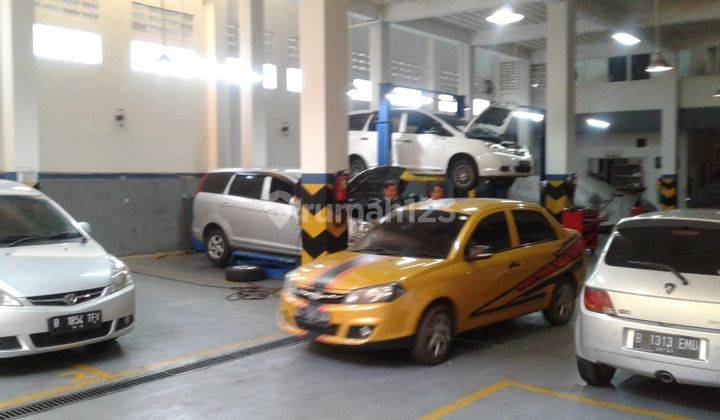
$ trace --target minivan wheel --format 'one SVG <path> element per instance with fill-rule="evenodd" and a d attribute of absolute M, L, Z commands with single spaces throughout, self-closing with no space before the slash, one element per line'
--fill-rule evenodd
<path fill-rule="evenodd" d="M 367 169 L 367 166 L 363 159 L 357 156 L 351 156 L 349 163 L 349 177 L 351 178 Z"/>
<path fill-rule="evenodd" d="M 452 321 L 450 313 L 447 307 L 443 305 L 437 305 L 430 308 L 424 315 L 421 321 L 414 339 L 412 350 L 412 356 L 418 362 L 430 365 L 435 365 L 445 361 L 450 354 L 453 334 Z"/>
<path fill-rule="evenodd" d="M 477 185 L 479 178 L 476 166 L 472 159 L 466 158 L 458 158 L 451 163 L 448 172 L 451 181 L 455 190 L 464 192 L 472 189 Z"/>
<path fill-rule="evenodd" d="M 558 284 L 553 293 L 553 297 L 550 305 L 548 308 L 543 310 L 543 315 L 547 321 L 554 325 L 564 325 L 568 323 L 572 317 L 575 307 L 575 295 L 572 286 L 566 282 Z"/>
<path fill-rule="evenodd" d="M 604 365 L 592 362 L 579 357 L 577 358 L 578 371 L 581 377 L 588 385 L 601 387 L 610 385 L 613 377 L 616 371 L 614 367 Z"/>
<path fill-rule="evenodd" d="M 220 229 L 215 229 L 207 233 L 205 240 L 206 254 L 212 263 L 218 266 L 225 266 L 230 260 L 232 252 L 226 234 Z"/>

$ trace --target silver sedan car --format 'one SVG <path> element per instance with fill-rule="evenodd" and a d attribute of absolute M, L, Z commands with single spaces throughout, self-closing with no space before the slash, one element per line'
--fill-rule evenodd
<path fill-rule="evenodd" d="M 686 210 L 650 213 L 619 222 L 583 292 L 584 300 L 576 326 L 576 345 L 579 374 L 588 384 L 596 386 L 609 385 L 617 368 L 663 381 L 720 387 L 720 212 L 716 210 Z"/>
<path fill-rule="evenodd" d="M 135 293 L 132 277 L 126 265 L 108 253 L 88 235 L 89 225 L 77 222 L 58 205 L 37 190 L 15 182 L 0 181 L 0 358 L 5 358 L 61 350 L 114 339 L 131 331 L 134 325 Z"/>

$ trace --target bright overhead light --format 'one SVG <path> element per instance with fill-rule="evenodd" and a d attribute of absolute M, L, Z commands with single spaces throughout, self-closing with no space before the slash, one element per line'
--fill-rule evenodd
<path fill-rule="evenodd" d="M 610 123 L 602 120 L 589 118 L 590 119 L 586 119 L 586 124 L 592 127 L 603 129 L 607 129 L 610 125 Z"/>
<path fill-rule="evenodd" d="M 612 35 L 612 38 L 616 41 L 624 45 L 629 46 L 635 45 L 641 42 L 641 40 L 633 35 L 625 32 L 619 32 Z"/>
<path fill-rule="evenodd" d="M 713 96 L 713 97 L 720 98 L 720 87 L 718 87 Z"/>
<path fill-rule="evenodd" d="M 511 8 L 503 8 L 496 11 L 490 16 L 486 17 L 486 21 L 494 24 L 501 25 L 505 25 L 515 23 L 523 20 L 525 16 L 521 14 L 513 12 Z"/>
<path fill-rule="evenodd" d="M 527 111 L 514 111 L 513 110 L 512 115 L 513 116 L 520 119 L 525 119 L 530 120 L 534 122 L 542 122 L 544 119 L 544 115 L 540 113 Z"/>
<path fill-rule="evenodd" d="M 646 69 L 647 72 L 655 73 L 659 72 L 663 72 L 671 70 L 674 68 L 668 61 L 664 56 L 662 52 L 659 50 L 653 53 L 653 57 L 649 65 Z"/>

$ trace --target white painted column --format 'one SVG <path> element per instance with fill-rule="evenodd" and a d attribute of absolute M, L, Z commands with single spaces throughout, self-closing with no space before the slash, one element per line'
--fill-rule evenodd
<path fill-rule="evenodd" d="M 379 22 L 369 27 L 369 43 L 370 65 L 370 78 L 373 87 L 371 109 L 376 110 L 379 108 L 380 94 L 380 84 L 390 82 L 391 61 L 390 52 L 390 28 L 388 22 Z"/>
<path fill-rule="evenodd" d="M 436 44 L 435 39 L 431 37 L 426 37 L 426 50 L 425 54 L 426 59 L 425 68 L 425 79 L 424 88 L 428 90 L 437 90 L 439 75 L 439 70 L 436 57 Z"/>
<path fill-rule="evenodd" d="M 472 93 L 474 69 L 474 46 L 467 44 L 460 44 L 458 47 L 458 62 L 459 84 L 458 95 L 466 95 L 466 106 L 471 106 L 473 91 Z"/>
<path fill-rule="evenodd" d="M 222 77 L 208 79 L 207 105 L 207 156 L 206 163 L 208 169 L 230 166 L 230 101 L 227 81 Z M 205 14 L 206 48 L 208 61 L 214 65 L 217 64 L 218 68 L 224 64 L 228 54 L 227 30 L 228 20 L 228 6 L 226 1 L 214 0 L 205 3 Z"/>
<path fill-rule="evenodd" d="M 240 86 L 240 160 L 242 167 L 261 167 L 267 164 L 267 149 L 266 126 L 264 93 L 261 82 L 248 80 Z M 264 28 L 263 0 L 242 0 L 237 2 L 238 11 L 239 55 L 241 65 L 247 75 L 243 78 L 249 79 L 251 74 L 262 75 L 263 53 L 264 44 L 263 39 Z"/>
<path fill-rule="evenodd" d="M 0 151 L 0 172 L 31 171 L 40 171 L 40 164 L 38 126 L 37 73 L 33 49 L 34 2 L 25 0 L 0 0 Z"/>
<path fill-rule="evenodd" d="M 347 167 L 347 97 L 348 75 L 345 69 L 348 63 L 347 0 L 300 0 L 299 14 L 300 63 L 303 76 L 303 87 L 300 100 L 300 146 L 301 168 L 304 176 L 312 174 L 330 174 Z"/>
<path fill-rule="evenodd" d="M 661 141 L 662 163 L 662 173 L 659 188 L 659 193 L 660 209 L 663 210 L 677 208 L 680 204 L 678 194 L 678 185 L 687 180 L 678 180 L 678 132 L 677 128 L 678 112 L 678 87 L 675 79 L 675 75 L 670 75 L 674 78 L 671 84 L 671 90 L 670 99 L 663 106 L 661 112 Z M 687 177 L 687 171 L 682 176 Z"/>
<path fill-rule="evenodd" d="M 548 175 L 566 175 L 574 170 L 575 129 L 574 125 L 575 99 L 573 72 L 575 57 L 575 15 L 574 2 L 569 0 L 547 3 L 547 70 L 546 111 L 546 170 Z"/>

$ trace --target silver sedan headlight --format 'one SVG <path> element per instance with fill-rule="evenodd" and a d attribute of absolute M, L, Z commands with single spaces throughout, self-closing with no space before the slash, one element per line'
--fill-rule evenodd
<path fill-rule="evenodd" d="M 112 269 L 110 279 L 111 283 L 107 290 L 106 295 L 109 295 L 115 293 L 132 285 L 133 281 L 130 269 L 120 260 L 115 257 L 111 257 Z"/>
<path fill-rule="evenodd" d="M 348 304 L 366 304 L 386 302 L 390 302 L 403 295 L 405 291 L 398 283 L 386 284 L 388 285 L 376 286 L 353 290 L 344 298 L 343 303 Z"/>
<path fill-rule="evenodd" d="M 22 306 L 22 304 L 15 297 L 1 289 L 0 290 L 0 306 Z"/>

